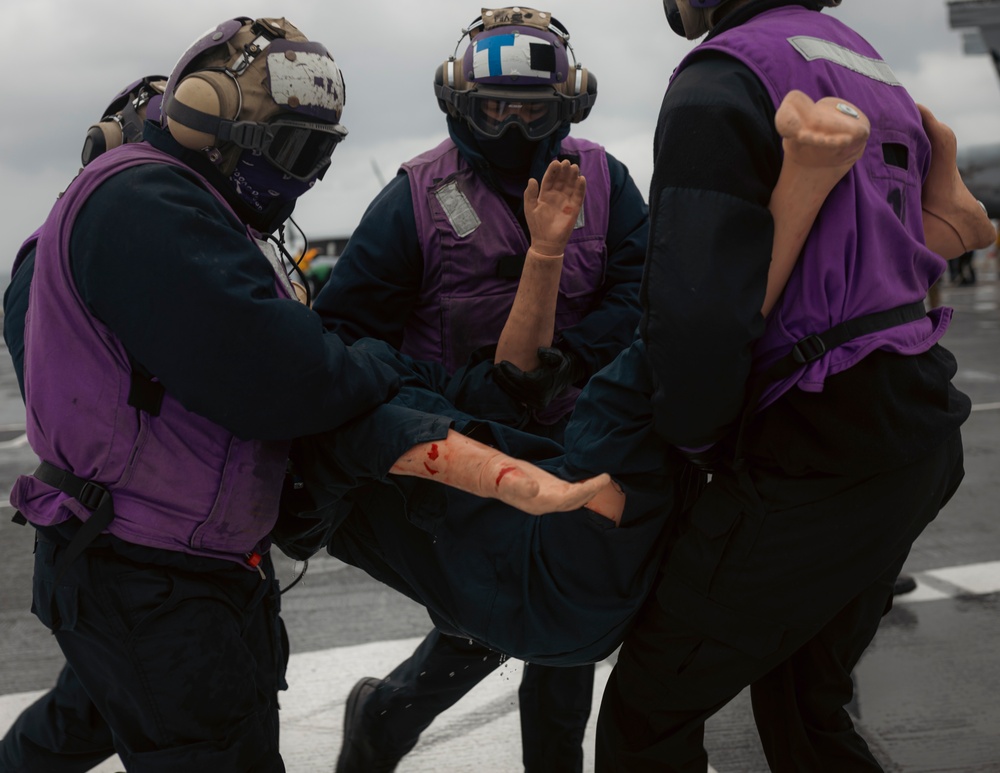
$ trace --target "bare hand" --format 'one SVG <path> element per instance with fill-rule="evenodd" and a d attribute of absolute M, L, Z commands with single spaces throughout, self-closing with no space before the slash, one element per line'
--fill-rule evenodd
<path fill-rule="evenodd" d="M 532 249 L 541 256 L 561 256 L 575 226 L 585 197 L 586 181 L 581 174 L 578 166 L 567 161 L 553 160 L 545 172 L 540 187 L 536 180 L 530 179 L 524 194 L 524 210 L 531 237 Z"/>
<path fill-rule="evenodd" d="M 578 482 L 568 482 L 526 462 L 516 462 L 512 464 L 506 463 L 501 467 L 495 482 L 494 497 L 524 512 L 534 515 L 575 510 L 581 508 L 597 496 L 611 482 L 610 475 L 604 474 Z M 490 481 L 483 481 L 487 486 Z"/>
<path fill-rule="evenodd" d="M 818 168 L 843 167 L 845 173 L 863 154 L 871 129 L 869 120 L 859 109 L 844 100 L 832 97 L 824 98 L 815 103 L 803 92 L 793 90 L 785 97 L 776 114 L 775 125 L 782 137 L 787 161 L 805 166 Z"/>

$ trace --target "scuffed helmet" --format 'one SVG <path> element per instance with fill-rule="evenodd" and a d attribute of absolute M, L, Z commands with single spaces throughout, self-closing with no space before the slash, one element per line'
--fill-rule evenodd
<path fill-rule="evenodd" d="M 163 96 L 162 121 L 177 142 L 190 149 L 203 151 L 225 176 L 231 174 L 244 150 L 260 154 L 283 174 L 300 181 L 312 181 L 321 176 L 330 162 L 331 153 L 348 132 L 340 123 L 345 100 L 345 87 L 341 71 L 324 45 L 309 41 L 298 29 L 284 19 L 241 17 L 224 22 L 197 40 L 179 60 L 169 78 Z"/>
<path fill-rule="evenodd" d="M 118 93 L 105 109 L 99 122 L 94 124 L 88 129 L 81 155 L 82 164 L 86 166 L 99 155 L 120 145 L 140 141 L 142 137 L 142 125 L 148 116 L 152 120 L 159 121 L 161 101 L 167 78 L 161 75 L 149 75 L 128 85 Z"/>
<path fill-rule="evenodd" d="M 463 119 L 481 136 L 496 138 L 515 126 L 530 140 L 539 140 L 551 134 L 566 123 L 582 121 L 589 113 L 596 99 L 597 79 L 576 62 L 566 29 L 548 13 L 525 7 L 483 9 L 481 16 L 464 29 L 453 56 L 438 68 L 435 78 L 435 92 L 441 109 L 450 115 Z M 460 60 L 456 54 L 466 34 L 471 41 Z"/>

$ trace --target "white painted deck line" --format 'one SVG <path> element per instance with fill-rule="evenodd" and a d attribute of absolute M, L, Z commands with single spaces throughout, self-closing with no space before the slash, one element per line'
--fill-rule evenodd
<path fill-rule="evenodd" d="M 344 705 L 349 690 L 361 676 L 382 676 L 412 652 L 421 638 L 370 643 L 291 655 L 288 674 L 290 689 L 280 696 L 282 707 L 282 747 L 288 773 L 313 773 L 320 770 L 331 770 L 340 747 Z M 522 769 L 517 693 L 523 663 L 512 659 L 481 683 L 426 731 L 417 748 L 401 762 L 398 773 L 516 773 Z M 913 592 L 895 598 L 895 603 L 916 603 L 946 599 L 962 595 L 982 595 L 1000 592 L 1000 561 L 931 570 L 913 574 L 919 586 Z M 585 773 L 593 773 L 593 748 L 598 705 L 612 666 L 607 661 L 597 665 L 592 713 L 585 739 Z M 0 733 L 5 732 L 20 712 L 45 691 L 0 695 Z M 123 769 L 116 757 L 95 768 L 93 773 L 114 773 Z"/>

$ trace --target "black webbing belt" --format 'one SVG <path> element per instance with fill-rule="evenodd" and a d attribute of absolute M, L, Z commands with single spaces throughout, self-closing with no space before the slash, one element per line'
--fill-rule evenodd
<path fill-rule="evenodd" d="M 142 130 L 143 122 L 131 101 L 127 101 L 121 111 L 124 120 L 119 122 L 123 135 L 125 144 L 141 141 L 142 137 Z"/>
<path fill-rule="evenodd" d="M 761 397 L 769 384 L 786 378 L 805 365 L 818 359 L 825 353 L 858 337 L 918 320 L 927 316 L 923 301 L 917 301 L 887 310 L 873 313 L 845 321 L 820 334 L 809 335 L 798 341 L 789 353 L 774 363 L 765 371 L 754 379 L 743 407 L 734 453 L 734 466 L 738 471 L 744 467 L 746 462 L 743 456 L 743 444 L 746 427 L 755 414 Z"/>
<path fill-rule="evenodd" d="M 114 518 L 113 505 L 110 492 L 104 486 L 85 480 L 42 460 L 33 475 L 41 481 L 71 496 L 91 512 L 90 518 L 86 520 L 72 538 L 69 544 L 57 560 L 55 582 L 58 583 L 73 561 L 104 531 Z"/>

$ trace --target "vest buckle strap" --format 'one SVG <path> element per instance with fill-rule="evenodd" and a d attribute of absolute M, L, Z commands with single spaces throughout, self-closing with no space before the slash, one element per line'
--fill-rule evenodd
<path fill-rule="evenodd" d="M 75 499 L 91 512 L 91 516 L 80 526 L 61 555 L 57 559 L 55 567 L 55 583 L 59 583 L 68 570 L 73 561 L 108 527 L 115 516 L 111 494 L 107 488 L 99 484 L 81 478 L 48 462 L 41 461 L 34 473 L 36 478 Z"/>
<path fill-rule="evenodd" d="M 791 355 L 795 362 L 801 365 L 809 363 L 818 359 L 827 351 L 827 347 L 820 335 L 812 334 L 798 341 L 791 351 Z"/>
<path fill-rule="evenodd" d="M 91 511 L 95 511 L 103 504 L 106 497 L 110 497 L 108 490 L 102 486 L 90 481 L 86 481 L 75 498 L 85 507 Z"/>

